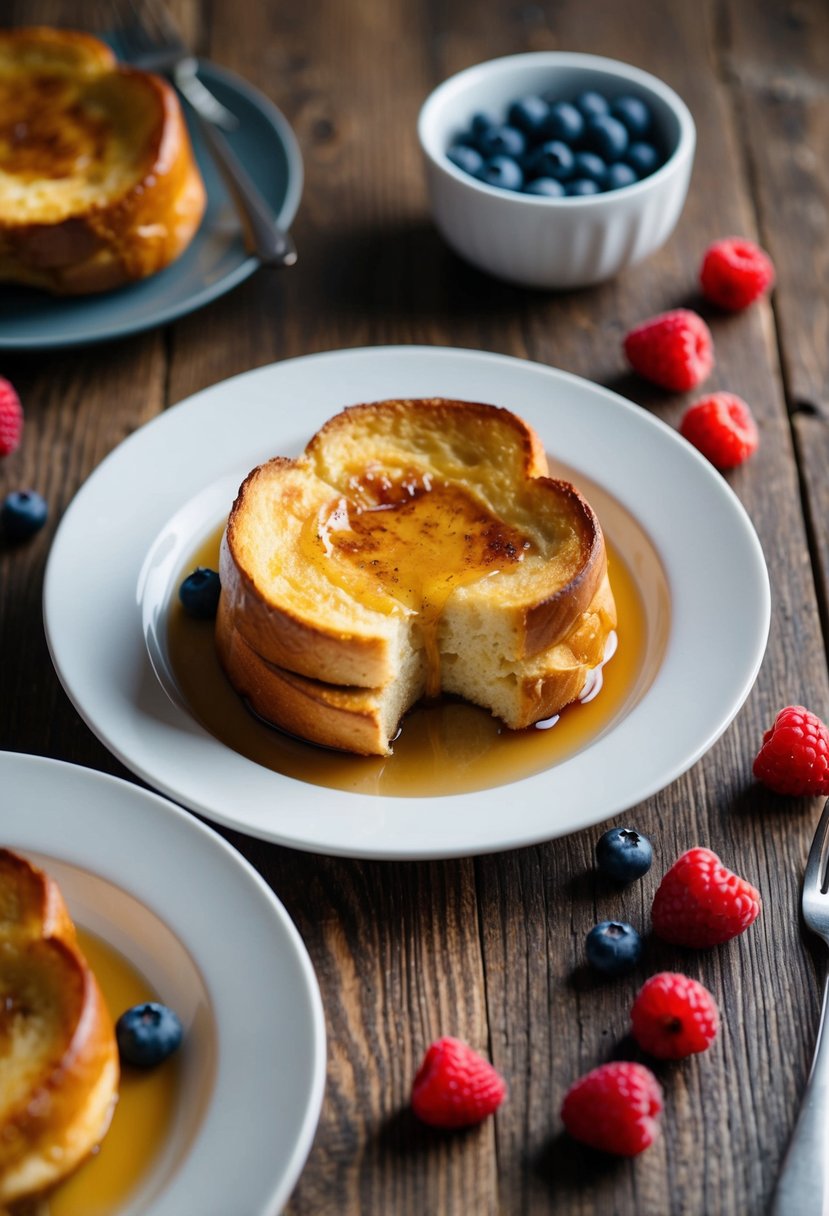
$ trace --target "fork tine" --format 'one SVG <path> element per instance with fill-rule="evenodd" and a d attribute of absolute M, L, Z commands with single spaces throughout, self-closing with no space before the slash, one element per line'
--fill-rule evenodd
<path fill-rule="evenodd" d="M 829 799 L 827 799 L 811 847 L 804 875 L 803 885 L 804 899 L 807 893 L 825 895 L 829 889 L 829 819 Z"/>

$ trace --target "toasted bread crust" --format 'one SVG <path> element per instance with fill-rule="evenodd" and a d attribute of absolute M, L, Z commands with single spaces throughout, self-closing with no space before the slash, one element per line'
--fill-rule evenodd
<path fill-rule="evenodd" d="M 71 1172 L 97 1144 L 107 1130 L 116 1098 L 119 1068 L 112 1021 L 94 976 L 78 948 L 74 927 L 54 881 L 22 857 L 7 850 L 0 850 L 0 1037 L 7 1044 L 0 1065 L 0 1204 L 36 1195 Z"/>
<path fill-rule="evenodd" d="M 41 147 L 33 135 L 19 144 L 0 127 L 0 281 L 18 282 L 64 295 L 106 291 L 157 272 L 178 257 L 190 242 L 202 219 L 206 198 L 175 91 L 159 77 L 116 64 L 110 50 L 89 35 L 35 28 L 0 32 L 0 79 L 12 94 L 24 91 L 26 120 L 33 131 L 46 124 Z M 94 129 L 94 150 L 76 158 L 74 123 L 88 111 Z M 32 182 L 49 201 L 23 208 L 19 200 L 24 186 L 33 200 Z M 88 189 L 94 173 L 102 174 L 106 165 L 117 180 L 95 191 Z M 55 107 L 50 80 L 65 99 L 67 118 Z"/>

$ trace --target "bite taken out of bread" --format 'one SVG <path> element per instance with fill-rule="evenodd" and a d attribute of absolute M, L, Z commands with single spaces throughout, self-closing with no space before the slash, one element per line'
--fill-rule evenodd
<path fill-rule="evenodd" d="M 117 1097 L 120 1066 L 112 1022 L 100 989 L 77 943 L 75 930 L 57 884 L 46 874 L 19 854 L 0 848 L 0 1207 L 40 1195 L 74 1170 L 100 1142 L 108 1128 Z"/>
<path fill-rule="evenodd" d="M 109 48 L 93 36 L 78 32 L 37 27 L 0 30 L 0 281 L 24 284 L 59 294 L 83 294 L 109 290 L 158 272 L 178 257 L 190 243 L 202 219 L 206 197 L 177 97 L 172 87 L 158 76 L 118 64 Z"/>
<path fill-rule="evenodd" d="M 544 449 L 534 430 L 510 411 L 489 405 L 441 399 L 405 399 L 354 406 L 335 416 L 313 437 L 299 459 L 277 457 L 253 470 L 238 492 L 222 542 L 220 564 L 222 590 L 216 629 L 217 651 L 230 683 L 260 716 L 305 740 L 362 754 L 387 755 L 402 716 L 421 698 L 453 693 L 489 710 L 515 730 L 553 716 L 580 695 L 592 670 L 601 664 L 616 618 L 602 530 L 593 510 L 571 484 L 549 477 Z"/>

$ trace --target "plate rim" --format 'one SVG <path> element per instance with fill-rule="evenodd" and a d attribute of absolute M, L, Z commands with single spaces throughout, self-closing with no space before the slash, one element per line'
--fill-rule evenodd
<path fill-rule="evenodd" d="M 245 252 L 236 265 L 218 280 L 204 285 L 201 290 L 140 320 L 118 323 L 104 330 L 95 328 L 85 335 L 22 338 L 5 337 L 0 327 L 0 351 L 14 353 L 79 348 L 107 343 L 164 326 L 199 310 L 230 292 L 254 274 L 260 268 L 259 259 Z M 298 140 L 287 118 L 270 98 L 247 80 L 231 70 L 206 59 L 198 59 L 199 68 L 207 80 L 216 79 L 233 92 L 240 94 L 267 119 L 283 146 L 288 164 L 288 175 L 285 197 L 276 218 L 283 227 L 289 228 L 299 208 L 304 182 L 304 164 Z M 56 303 L 71 308 L 72 297 L 53 297 Z M 0 290 L 15 290 L 15 284 L 0 284 Z M 127 284 L 118 290 L 128 293 L 132 285 Z M 164 270 L 176 271 L 176 262 Z M 107 292 L 93 298 L 103 301 Z M 201 225 L 194 239 L 202 235 Z"/>
<path fill-rule="evenodd" d="M 198 838 L 201 846 L 212 851 L 224 874 L 237 877 L 238 891 L 249 896 L 271 923 L 278 922 L 283 942 L 302 978 L 301 1003 L 310 1013 L 310 1074 L 305 1107 L 296 1122 L 288 1159 L 280 1176 L 262 1186 L 269 1191 L 252 1216 L 271 1216 L 283 1207 L 296 1185 L 312 1147 L 322 1107 L 327 1075 L 327 1038 L 324 1011 L 318 981 L 307 947 L 283 903 L 251 862 L 212 827 L 158 793 L 100 770 L 42 755 L 0 750 L 0 772 L 4 773 L 4 788 L 49 786 L 54 783 L 65 793 L 68 783 L 89 796 L 91 817 L 97 816 L 96 798 L 106 803 L 106 814 L 125 821 L 132 808 L 155 815 L 156 821 L 173 823 L 190 839 Z M 67 837 L 54 831 L 63 811 L 59 800 L 53 805 L 37 803 L 39 832 L 32 826 L 32 805 L 27 805 L 27 817 L 10 818 L 0 826 L 1 845 L 21 851 L 51 856 L 58 861 L 105 880 L 146 905 L 153 914 L 159 917 L 191 957 L 199 972 L 204 974 L 207 949 L 194 951 L 192 942 L 181 939 L 179 930 L 157 905 L 158 893 L 134 886 L 132 873 L 126 882 L 123 861 L 114 848 L 104 865 L 85 864 L 81 848 L 97 847 L 90 830 L 81 824 L 80 837 L 73 833 L 71 848 L 67 848 Z M 155 1213 L 206 1132 L 199 1128 L 180 1165 L 153 1198 L 149 1210 Z M 217 1056 L 230 1038 L 229 1028 L 216 1018 Z M 215 1088 L 209 1097 L 206 1113 L 222 1098 Z M 127 1196 L 124 1211 L 133 1210 L 135 1200 Z M 165 1205 L 162 1211 L 173 1213 L 175 1209 Z M 102 850 L 112 844 L 109 838 L 101 846 Z"/>
<path fill-rule="evenodd" d="M 326 351 L 285 360 L 245 372 L 204 389 L 144 425 L 109 454 L 76 495 L 55 536 L 44 582 L 44 615 L 48 646 L 59 678 L 87 724 L 127 767 L 164 793 L 210 819 L 251 835 L 290 847 L 331 855 L 392 860 L 438 859 L 479 854 L 535 844 L 589 826 L 620 813 L 662 789 L 690 768 L 729 726 L 751 690 L 764 655 L 770 620 L 770 591 L 768 575 L 760 543 L 747 512 L 725 479 L 669 425 L 611 390 L 569 373 L 530 361 L 484 351 L 412 344 Z M 642 428 L 644 435 L 673 448 L 674 455 L 715 500 L 724 505 L 729 525 L 736 530 L 754 582 L 750 658 L 724 709 L 718 707 L 710 725 L 683 755 L 645 780 L 633 781 L 624 799 L 617 799 L 571 817 L 565 826 L 547 824 L 529 831 L 490 830 L 473 840 L 443 839 L 434 844 L 406 844 L 392 838 L 374 837 L 323 839 L 311 832 L 304 835 L 263 825 L 195 799 L 192 793 L 143 766 L 100 725 L 66 673 L 55 640 L 55 618 L 49 604 L 57 602 L 56 566 L 76 509 L 95 493 L 98 472 L 123 460 L 131 445 L 155 442 L 156 428 L 175 429 L 178 436 L 198 412 L 203 427 L 205 410 L 216 409 L 228 391 L 236 401 L 247 399 L 238 386 L 246 380 L 246 389 L 264 386 L 272 376 L 303 375 L 310 366 L 319 365 L 323 381 L 338 361 L 351 365 L 350 371 L 365 362 L 372 372 L 377 362 L 401 360 L 402 356 L 467 371 L 471 361 L 479 369 L 499 368 L 509 375 L 539 377 L 548 385 L 567 386 L 605 412 L 625 415 L 624 427 Z M 297 787 L 304 787 L 306 799 L 353 804 L 368 808 L 366 819 L 403 804 L 425 809 L 437 803 L 459 807 L 520 787 L 535 795 L 539 783 L 565 771 L 590 750 L 590 746 L 576 756 L 540 774 L 481 792 L 426 798 L 396 799 L 379 795 L 363 795 L 313 786 L 271 773 L 266 780 L 279 782 L 286 801 L 297 797 Z M 641 707 L 653 696 L 653 685 L 644 698 L 617 727 L 594 746 L 603 746 L 633 718 L 638 718 Z M 241 759 L 213 739 L 213 744 L 224 752 L 224 765 Z M 582 464 L 586 476 L 602 482 L 587 458 Z M 349 400 L 372 399 L 353 387 Z M 673 624 L 667 651 L 677 650 Z M 664 566 L 667 558 L 657 543 L 657 551 Z M 244 761 L 249 767 L 266 773 L 250 761 Z M 479 392 L 470 385 L 469 400 Z M 567 451 L 553 453 L 568 461 Z M 188 494 L 181 495 L 179 503 L 187 502 Z M 372 378 L 363 367 L 363 379 Z M 347 369 L 338 368 L 342 379 Z M 518 402 L 511 405 L 521 414 Z M 361 817 L 359 831 L 366 825 Z"/>

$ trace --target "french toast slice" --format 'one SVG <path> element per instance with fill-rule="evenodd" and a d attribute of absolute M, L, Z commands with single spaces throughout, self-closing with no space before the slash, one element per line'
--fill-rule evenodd
<path fill-rule="evenodd" d="M 604 539 L 595 514 L 571 484 L 548 477 L 545 450 L 531 428 L 509 411 L 493 406 L 440 399 L 392 400 L 351 407 L 327 422 L 297 460 L 278 457 L 255 469 L 243 483 L 229 518 L 219 557 L 222 589 L 217 625 L 217 651 L 230 681 L 262 716 L 302 737 L 355 751 L 354 738 L 373 736 L 372 754 L 386 754 L 400 716 L 421 696 L 451 691 L 488 708 L 515 729 L 551 715 L 579 696 L 589 670 L 603 662 L 606 639 L 615 626 L 615 608 L 608 580 Z"/>
<path fill-rule="evenodd" d="M 160 77 L 119 64 L 107 46 L 92 36 L 73 31 L 34 27 L 0 31 L 0 281 L 24 284 L 59 294 L 81 294 L 105 291 L 151 275 L 167 266 L 184 251 L 201 223 L 206 197 L 176 94 Z"/>
<path fill-rule="evenodd" d="M 106 1134 L 117 1098 L 119 1063 L 112 1021 L 95 978 L 78 947 L 74 927 L 55 881 L 21 855 L 0 848 L 0 1206 L 39 1195 L 73 1171 Z"/>

